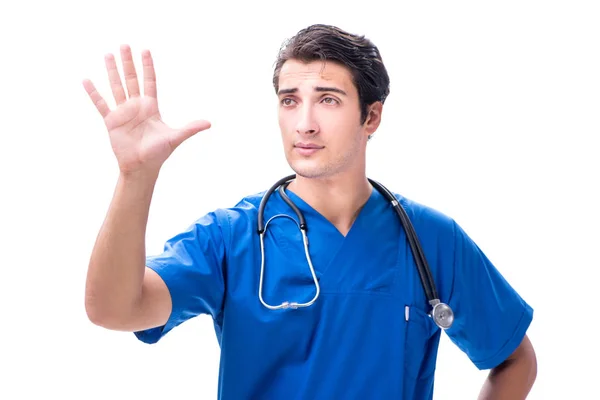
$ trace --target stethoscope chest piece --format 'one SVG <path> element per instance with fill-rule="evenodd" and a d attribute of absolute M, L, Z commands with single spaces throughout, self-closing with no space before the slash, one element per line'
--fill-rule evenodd
<path fill-rule="evenodd" d="M 432 317 L 437 326 L 443 329 L 447 329 L 451 327 L 453 323 L 454 319 L 454 314 L 452 310 L 448 305 L 444 303 L 439 302 L 433 306 L 432 312 Z"/>

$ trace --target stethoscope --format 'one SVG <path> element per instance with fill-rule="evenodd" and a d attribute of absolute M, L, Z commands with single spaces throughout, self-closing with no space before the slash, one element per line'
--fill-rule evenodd
<path fill-rule="evenodd" d="M 295 309 L 311 306 L 317 299 L 320 293 L 320 288 L 308 249 L 307 225 L 302 213 L 286 194 L 285 189 L 297 175 L 293 174 L 279 180 L 266 192 L 261 201 L 258 212 L 258 233 L 260 238 L 261 256 L 261 268 L 259 286 L 259 299 L 266 308 L 273 310 L 290 308 Z M 301 232 L 306 258 L 309 266 L 316 290 L 314 297 L 308 302 L 302 303 L 286 301 L 279 305 L 275 306 L 266 303 L 262 297 L 265 255 L 264 250 L 264 235 L 269 222 L 277 217 L 287 217 L 295 221 Z M 392 205 L 397 214 L 404 229 L 410 246 L 427 299 L 432 308 L 430 314 L 437 326 L 443 329 L 450 328 L 454 320 L 454 313 L 448 305 L 440 301 L 432 276 L 418 238 L 406 212 L 399 202 L 391 192 L 381 184 L 371 179 L 367 179 L 371 185 L 383 195 Z M 281 197 L 293 210 L 299 219 L 299 223 L 290 216 L 283 214 L 276 214 L 263 224 L 265 206 L 271 194 L 277 189 Z"/>

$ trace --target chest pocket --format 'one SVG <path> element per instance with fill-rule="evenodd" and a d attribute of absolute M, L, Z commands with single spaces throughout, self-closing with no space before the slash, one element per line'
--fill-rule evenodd
<path fill-rule="evenodd" d="M 404 369 L 406 375 L 413 379 L 418 380 L 428 379 L 434 374 L 435 370 L 439 339 L 440 337 L 440 329 L 429 315 L 418 307 L 412 306 L 405 306 L 406 331 L 404 347 L 405 360 Z"/>

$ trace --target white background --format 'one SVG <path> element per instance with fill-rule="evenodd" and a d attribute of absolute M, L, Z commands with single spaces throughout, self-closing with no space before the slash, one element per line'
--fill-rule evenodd
<path fill-rule="evenodd" d="M 159 252 L 165 240 L 211 209 L 234 205 L 242 196 L 263 190 L 290 171 L 282 154 L 271 77 L 276 55 L 282 41 L 311 23 L 330 23 L 371 38 L 380 49 L 391 77 L 391 93 L 385 106 L 383 123 L 369 146 L 368 173 L 395 191 L 454 217 L 536 311 L 529 334 L 537 352 L 540 371 L 530 399 L 578 399 L 594 397 L 598 390 L 597 298 L 599 261 L 599 163 L 597 139 L 600 126 L 600 13 L 595 1 L 412 2 L 393 6 L 374 1 L 351 3 L 347 1 L 257 2 L 151 2 L 106 0 L 99 2 L 4 2 L 0 9 L 0 161 L 1 185 L 0 230 L 2 249 L 0 260 L 0 398 L 145 399 L 211 399 L 216 397 L 219 351 L 210 318 L 201 316 L 180 326 L 155 345 L 142 344 L 130 333 L 108 331 L 90 324 L 84 310 L 84 283 L 89 256 L 113 192 L 118 170 L 102 120 L 81 85 L 82 78 L 91 78 L 106 98 L 112 101 L 104 67 L 103 54 L 119 52 L 119 44 L 130 43 L 138 66 L 143 47 L 153 51 L 158 78 L 159 101 L 166 122 L 177 127 L 199 117 L 212 121 L 212 128 L 186 141 L 164 165 L 153 199 L 147 237 L 148 254 Z M 437 371 L 435 399 L 475 399 L 485 376 L 443 335 Z"/>

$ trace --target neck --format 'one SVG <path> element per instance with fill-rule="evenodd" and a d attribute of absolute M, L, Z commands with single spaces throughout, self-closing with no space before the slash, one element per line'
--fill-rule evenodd
<path fill-rule="evenodd" d="M 299 176 L 289 184 L 288 189 L 296 194 L 333 224 L 344 236 L 348 233 L 358 214 L 369 198 L 373 189 L 364 173 L 360 174 L 349 174 L 346 176 L 339 176 L 323 178 L 307 178 Z"/>

